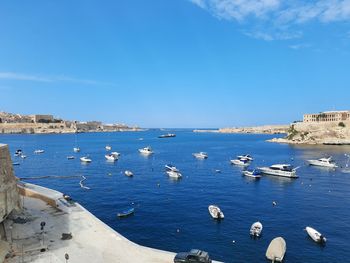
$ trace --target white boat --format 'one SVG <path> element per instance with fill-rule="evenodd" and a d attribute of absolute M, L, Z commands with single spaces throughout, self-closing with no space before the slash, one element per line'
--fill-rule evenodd
<path fill-rule="evenodd" d="M 111 152 L 111 156 L 112 155 L 119 157 L 121 154 L 118 152 Z"/>
<path fill-rule="evenodd" d="M 167 171 L 170 171 L 179 172 L 179 168 L 178 170 L 174 165 L 170 164 L 166 164 L 168 165 L 165 165 L 165 169 L 166 167 Z"/>
<path fill-rule="evenodd" d="M 286 244 L 285 240 L 281 237 L 276 237 L 278 238 L 274 238 L 269 245 L 266 252 L 266 257 L 273 262 L 282 262 L 286 251 Z"/>
<path fill-rule="evenodd" d="M 67 159 L 70 160 L 75 159 L 75 157 L 73 156 L 67 156 Z"/>
<path fill-rule="evenodd" d="M 176 137 L 176 134 L 168 133 L 169 134 L 164 134 L 157 137 L 159 138 L 167 138 Z"/>
<path fill-rule="evenodd" d="M 108 152 L 109 151 L 113 148 L 109 145 L 106 145 L 105 148 Z"/>
<path fill-rule="evenodd" d="M 242 166 L 248 166 L 250 165 L 250 161 L 249 160 L 245 158 L 240 158 L 242 159 L 236 159 L 230 160 L 231 164 Z"/>
<path fill-rule="evenodd" d="M 19 149 L 15 151 L 14 156 L 19 157 L 17 156 L 21 156 L 22 152 L 23 153 L 21 149 Z"/>
<path fill-rule="evenodd" d="M 170 178 L 178 179 L 182 177 L 182 174 L 179 172 L 168 170 L 170 171 L 166 171 L 166 172 Z"/>
<path fill-rule="evenodd" d="M 24 159 L 27 157 L 26 155 L 22 153 L 20 156 L 23 160 Z"/>
<path fill-rule="evenodd" d="M 73 150 L 75 152 L 80 152 L 80 148 L 78 147 L 74 147 Z"/>
<path fill-rule="evenodd" d="M 308 160 L 306 161 L 310 164 L 308 165 L 318 166 L 334 168 L 336 168 L 338 167 L 334 161 L 333 162 L 332 157 L 327 157 L 329 158 L 322 158 L 315 160 Z"/>
<path fill-rule="evenodd" d="M 208 208 L 208 210 L 211 216 L 215 219 L 222 219 L 224 218 L 224 214 L 218 206 L 214 205 L 210 205 Z"/>
<path fill-rule="evenodd" d="M 250 235 L 258 237 L 262 235 L 261 234 L 263 227 L 261 223 L 260 222 L 257 222 L 253 223 L 250 229 Z"/>
<path fill-rule="evenodd" d="M 151 147 L 149 146 L 146 147 L 141 149 L 139 149 L 139 151 L 140 153 L 146 155 L 154 154 L 153 153 L 153 151 Z"/>
<path fill-rule="evenodd" d="M 113 162 L 119 159 L 118 158 L 116 155 L 110 154 L 106 154 L 105 157 L 107 160 L 108 161 L 113 161 Z"/>
<path fill-rule="evenodd" d="M 310 237 L 316 242 L 319 243 L 324 243 L 326 242 L 326 238 L 323 235 L 313 228 L 308 226 L 308 227 L 305 228 L 305 229 Z"/>
<path fill-rule="evenodd" d="M 80 160 L 81 162 L 88 163 L 92 162 L 92 160 L 88 157 L 81 157 Z"/>
<path fill-rule="evenodd" d="M 201 152 L 197 153 L 193 153 L 193 156 L 198 159 L 207 159 L 208 158 L 208 154 L 205 152 Z"/>
<path fill-rule="evenodd" d="M 251 171 L 247 170 L 242 171 L 242 174 L 248 177 L 254 178 L 256 179 L 260 179 L 261 177 L 261 172 L 257 169 L 255 169 Z"/>
<path fill-rule="evenodd" d="M 300 167 L 293 168 L 290 164 L 274 164 L 276 165 L 272 165 L 269 167 L 263 167 L 257 168 L 264 174 L 291 178 L 296 178 L 299 176 L 296 174 L 296 170 Z"/>
<path fill-rule="evenodd" d="M 127 170 L 123 173 L 127 176 L 130 177 L 134 176 L 133 175 L 133 173 L 131 171 Z"/>
<path fill-rule="evenodd" d="M 44 153 L 44 150 L 40 149 L 39 150 L 35 150 L 34 152 L 35 154 L 39 154 Z"/>
<path fill-rule="evenodd" d="M 252 156 L 248 154 L 244 154 L 246 155 L 240 155 L 236 157 L 239 159 L 248 159 L 249 161 L 253 161 L 254 160 Z"/>

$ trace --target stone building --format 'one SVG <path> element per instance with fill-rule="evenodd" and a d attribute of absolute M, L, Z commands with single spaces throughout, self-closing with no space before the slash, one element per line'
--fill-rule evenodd
<path fill-rule="evenodd" d="M 350 121 L 350 111 L 325 111 L 327 112 L 323 112 L 315 114 L 304 114 L 303 118 L 303 122 L 306 123 L 310 123 L 310 122 L 314 123 L 321 122 L 335 122 Z"/>
<path fill-rule="evenodd" d="M 36 115 L 31 115 L 32 119 L 34 123 L 50 123 L 54 121 L 53 115 L 44 115 L 34 114 Z"/>

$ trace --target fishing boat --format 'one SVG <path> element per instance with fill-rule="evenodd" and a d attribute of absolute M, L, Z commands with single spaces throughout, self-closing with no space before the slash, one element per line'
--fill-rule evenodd
<path fill-rule="evenodd" d="M 108 161 L 112 161 L 113 162 L 119 159 L 118 158 L 116 155 L 108 154 L 106 154 L 105 157 L 107 160 Z"/>
<path fill-rule="evenodd" d="M 180 179 L 182 176 L 182 174 L 180 172 L 176 171 L 168 170 L 170 171 L 166 171 L 166 172 L 170 178 L 176 179 Z"/>
<path fill-rule="evenodd" d="M 81 156 L 80 161 L 84 163 L 89 163 L 93 161 L 88 157 L 82 157 Z"/>
<path fill-rule="evenodd" d="M 117 214 L 118 217 L 126 217 L 131 215 L 134 214 L 134 208 L 130 208 L 128 209 L 123 211 Z"/>
<path fill-rule="evenodd" d="M 297 176 L 296 171 L 299 167 L 293 168 L 294 167 L 289 164 L 274 164 L 276 165 L 272 165 L 269 167 L 263 167 L 257 168 L 264 174 L 278 176 L 292 178 L 298 178 L 298 174 Z"/>
<path fill-rule="evenodd" d="M 315 242 L 320 243 L 324 243 L 326 242 L 326 238 L 319 232 L 313 228 L 308 226 L 308 227 L 305 228 L 305 229 L 308 234 Z"/>
<path fill-rule="evenodd" d="M 154 154 L 153 153 L 153 151 L 151 147 L 149 146 L 146 147 L 141 149 L 139 149 L 139 151 L 140 153 L 146 155 Z"/>
<path fill-rule="evenodd" d="M 74 147 L 73 150 L 75 152 L 80 152 L 80 148 L 78 147 Z"/>
<path fill-rule="evenodd" d="M 315 160 L 308 160 L 306 161 L 310 164 L 308 165 L 317 166 L 333 168 L 337 168 L 338 167 L 334 161 L 333 162 L 332 157 L 327 157 L 329 158 L 322 158 Z"/>
<path fill-rule="evenodd" d="M 176 134 L 168 133 L 169 134 L 164 134 L 157 137 L 159 138 L 167 138 L 176 137 Z"/>
<path fill-rule="evenodd" d="M 208 154 L 205 152 L 201 152 L 197 153 L 193 153 L 193 156 L 198 159 L 207 159 L 208 158 Z"/>
<path fill-rule="evenodd" d="M 113 148 L 109 145 L 106 145 L 105 148 L 108 152 L 109 151 Z"/>
<path fill-rule="evenodd" d="M 178 170 L 174 165 L 170 164 L 166 164 L 165 167 L 167 171 L 170 171 L 179 172 L 179 168 Z"/>
<path fill-rule="evenodd" d="M 261 235 L 261 234 L 263 227 L 261 223 L 260 222 L 256 222 L 254 223 L 253 223 L 250 229 L 250 235 L 257 237 L 260 237 Z"/>
<path fill-rule="evenodd" d="M 70 160 L 75 159 L 75 157 L 73 156 L 67 156 L 67 159 Z"/>
<path fill-rule="evenodd" d="M 245 158 L 240 158 L 242 159 L 236 159 L 230 160 L 231 164 L 240 166 L 244 166 L 245 167 L 250 165 L 250 161 L 249 160 Z"/>
<path fill-rule="evenodd" d="M 126 176 L 131 177 L 133 176 L 133 174 L 130 170 L 126 170 L 124 173 Z"/>
<path fill-rule="evenodd" d="M 208 210 L 211 216 L 215 219 L 222 219 L 224 218 L 224 214 L 221 210 L 217 205 L 209 205 Z"/>
<path fill-rule="evenodd" d="M 251 171 L 247 170 L 242 171 L 242 174 L 245 176 L 250 177 L 256 179 L 260 179 L 261 177 L 261 172 L 257 169 L 255 169 Z"/>
<path fill-rule="evenodd" d="M 286 252 L 286 244 L 285 240 L 281 237 L 277 237 L 273 239 L 269 245 L 266 252 L 266 257 L 273 262 L 282 262 L 285 254 Z"/>
<path fill-rule="evenodd" d="M 44 153 L 44 150 L 40 149 L 36 150 L 35 149 L 34 154 L 39 154 Z"/>
<path fill-rule="evenodd" d="M 254 160 L 252 156 L 248 154 L 244 154 L 246 155 L 240 155 L 236 157 L 239 159 L 248 159 L 249 161 L 253 161 Z"/>

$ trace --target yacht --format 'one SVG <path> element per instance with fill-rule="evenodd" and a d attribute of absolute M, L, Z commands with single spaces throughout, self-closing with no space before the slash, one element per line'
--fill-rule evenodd
<path fill-rule="evenodd" d="M 254 160 L 252 156 L 248 154 L 244 154 L 246 155 L 240 155 L 236 157 L 239 159 L 248 159 L 249 161 L 253 161 Z"/>
<path fill-rule="evenodd" d="M 231 164 L 242 166 L 248 166 L 250 165 L 250 161 L 249 160 L 245 158 L 240 158 L 242 159 L 236 159 L 230 160 Z"/>
<path fill-rule="evenodd" d="M 180 179 L 182 176 L 183 175 L 179 172 L 174 171 L 170 170 L 165 172 L 169 175 L 168 176 L 174 179 Z"/>
<path fill-rule="evenodd" d="M 40 149 L 39 150 L 35 150 L 34 152 L 35 154 L 39 154 L 44 153 L 44 150 Z"/>
<path fill-rule="evenodd" d="M 108 161 L 113 161 L 113 162 L 119 159 L 118 158 L 116 155 L 110 154 L 106 154 L 105 157 L 107 160 Z"/>
<path fill-rule="evenodd" d="M 192 155 L 198 159 L 207 159 L 208 158 L 208 154 L 205 152 L 200 152 L 198 153 L 192 153 L 194 154 Z"/>
<path fill-rule="evenodd" d="M 93 161 L 88 157 L 82 157 L 81 156 L 80 161 L 84 163 L 89 163 Z"/>
<path fill-rule="evenodd" d="M 105 148 L 108 152 L 109 151 L 113 148 L 109 145 L 106 145 Z"/>
<path fill-rule="evenodd" d="M 153 153 L 153 151 L 151 147 L 149 146 L 146 147 L 141 149 L 139 149 L 139 151 L 140 153 L 146 155 L 154 154 Z"/>
<path fill-rule="evenodd" d="M 261 223 L 260 222 L 257 222 L 253 223 L 250 229 L 250 235 L 254 236 L 255 237 L 260 237 L 261 235 L 261 234 L 263 227 Z"/>
<path fill-rule="evenodd" d="M 292 178 L 296 178 L 299 176 L 296 174 L 296 170 L 300 167 L 294 168 L 289 164 L 275 164 L 268 167 L 260 167 L 259 170 L 264 174 L 272 175 L 277 176 Z"/>
<path fill-rule="evenodd" d="M 308 160 L 306 161 L 310 164 L 308 165 L 318 166 L 334 168 L 339 167 L 336 164 L 332 159 L 332 157 L 327 157 L 329 158 L 322 158 L 315 160 Z"/>
<path fill-rule="evenodd" d="M 80 148 L 78 147 L 74 147 L 73 150 L 75 152 L 80 152 Z"/>
<path fill-rule="evenodd" d="M 165 167 L 167 171 L 170 171 L 179 172 L 179 168 L 178 170 L 174 165 L 170 164 L 166 164 Z"/>
<path fill-rule="evenodd" d="M 164 134 L 157 137 L 159 138 L 167 138 L 176 137 L 176 134 L 168 133 L 169 134 Z"/>
<path fill-rule="evenodd" d="M 215 219 L 222 219 L 224 218 L 224 214 L 218 206 L 214 205 L 210 205 L 208 208 L 208 210 L 211 216 Z"/>

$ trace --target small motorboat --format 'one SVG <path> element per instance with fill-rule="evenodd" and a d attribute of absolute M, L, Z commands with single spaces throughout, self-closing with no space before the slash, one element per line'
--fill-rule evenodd
<path fill-rule="evenodd" d="M 78 147 L 74 147 L 73 150 L 75 152 L 80 152 L 80 148 Z"/>
<path fill-rule="evenodd" d="M 23 160 L 24 159 L 27 157 L 26 155 L 22 153 L 20 156 Z"/>
<path fill-rule="evenodd" d="M 67 159 L 70 160 L 75 159 L 75 157 L 73 156 L 67 156 Z"/>
<path fill-rule="evenodd" d="M 117 157 L 119 157 L 121 154 L 118 152 L 111 152 L 111 155 L 113 155 Z"/>
<path fill-rule="evenodd" d="M 130 208 L 128 209 L 123 211 L 117 214 L 118 217 L 126 217 L 131 215 L 134 214 L 134 208 Z"/>
<path fill-rule="evenodd" d="M 224 218 L 224 214 L 218 206 L 214 205 L 210 205 L 208 208 L 210 215 L 215 219 L 222 219 Z"/>
<path fill-rule="evenodd" d="M 14 156 L 18 157 L 19 156 L 23 153 L 21 149 L 17 149 L 14 154 Z"/>
<path fill-rule="evenodd" d="M 336 168 L 338 167 L 334 161 L 333 162 L 332 157 L 327 157 L 329 158 L 322 158 L 315 160 L 307 160 L 308 164 L 314 166 L 318 166 L 332 168 Z"/>
<path fill-rule="evenodd" d="M 247 170 L 242 171 L 242 174 L 245 176 L 250 177 L 256 179 L 260 179 L 261 177 L 261 172 L 257 169 L 255 169 L 251 171 Z"/>
<path fill-rule="evenodd" d="M 277 237 L 273 239 L 269 245 L 266 252 L 266 257 L 273 262 L 282 262 L 285 254 L 286 252 L 286 244 L 285 240 L 281 237 Z"/>
<path fill-rule="evenodd" d="M 126 170 L 124 173 L 126 176 L 131 177 L 133 176 L 133 174 L 130 170 Z"/>
<path fill-rule="evenodd" d="M 88 157 L 82 157 L 81 156 L 80 161 L 84 163 L 89 163 L 93 161 Z"/>
<path fill-rule="evenodd" d="M 240 155 L 236 157 L 239 159 L 248 159 L 249 161 L 253 161 L 254 160 L 252 156 L 248 154 L 244 154 L 246 155 Z"/>
<path fill-rule="evenodd" d="M 116 155 L 108 154 L 106 154 L 105 157 L 107 160 L 108 161 L 112 161 L 113 162 L 119 159 L 118 158 Z"/>
<path fill-rule="evenodd" d="M 326 242 L 326 238 L 319 232 L 313 228 L 308 226 L 308 227 L 305 228 L 305 229 L 308 234 L 315 242 L 320 243 L 324 243 Z"/>
<path fill-rule="evenodd" d="M 159 138 L 169 138 L 176 137 L 176 134 L 168 133 L 169 134 L 164 134 L 157 137 Z"/>
<path fill-rule="evenodd" d="M 231 164 L 237 165 L 239 166 L 243 166 L 245 167 L 250 165 L 250 161 L 249 160 L 245 158 L 240 158 L 242 159 L 236 159 L 230 160 Z"/>
<path fill-rule="evenodd" d="M 170 164 L 166 164 L 165 167 L 167 171 L 170 171 L 179 172 L 179 168 L 178 170 L 174 165 Z"/>
<path fill-rule="evenodd" d="M 39 154 L 44 153 L 44 150 L 40 149 L 36 150 L 35 149 L 34 154 Z"/>
<path fill-rule="evenodd" d="M 205 152 L 201 152 L 197 153 L 193 153 L 193 156 L 198 159 L 207 159 L 208 158 L 208 154 Z"/>
<path fill-rule="evenodd" d="M 170 171 L 166 171 L 166 172 L 170 178 L 176 179 L 180 179 L 182 176 L 182 174 L 180 172 L 176 171 L 168 170 Z"/>
<path fill-rule="evenodd" d="M 106 145 L 105 148 L 108 152 L 109 151 L 113 148 L 109 145 Z"/>
<path fill-rule="evenodd" d="M 14 161 L 13 166 L 17 166 L 21 164 L 19 162 L 15 162 Z"/>
<path fill-rule="evenodd" d="M 257 237 L 260 237 L 261 235 L 261 234 L 263 227 L 261 223 L 260 222 L 256 222 L 254 223 L 253 223 L 250 229 L 250 235 Z"/>
<path fill-rule="evenodd" d="M 153 153 L 153 151 L 151 147 L 149 146 L 146 147 L 141 149 L 139 149 L 139 151 L 140 153 L 146 155 L 154 154 Z"/>

